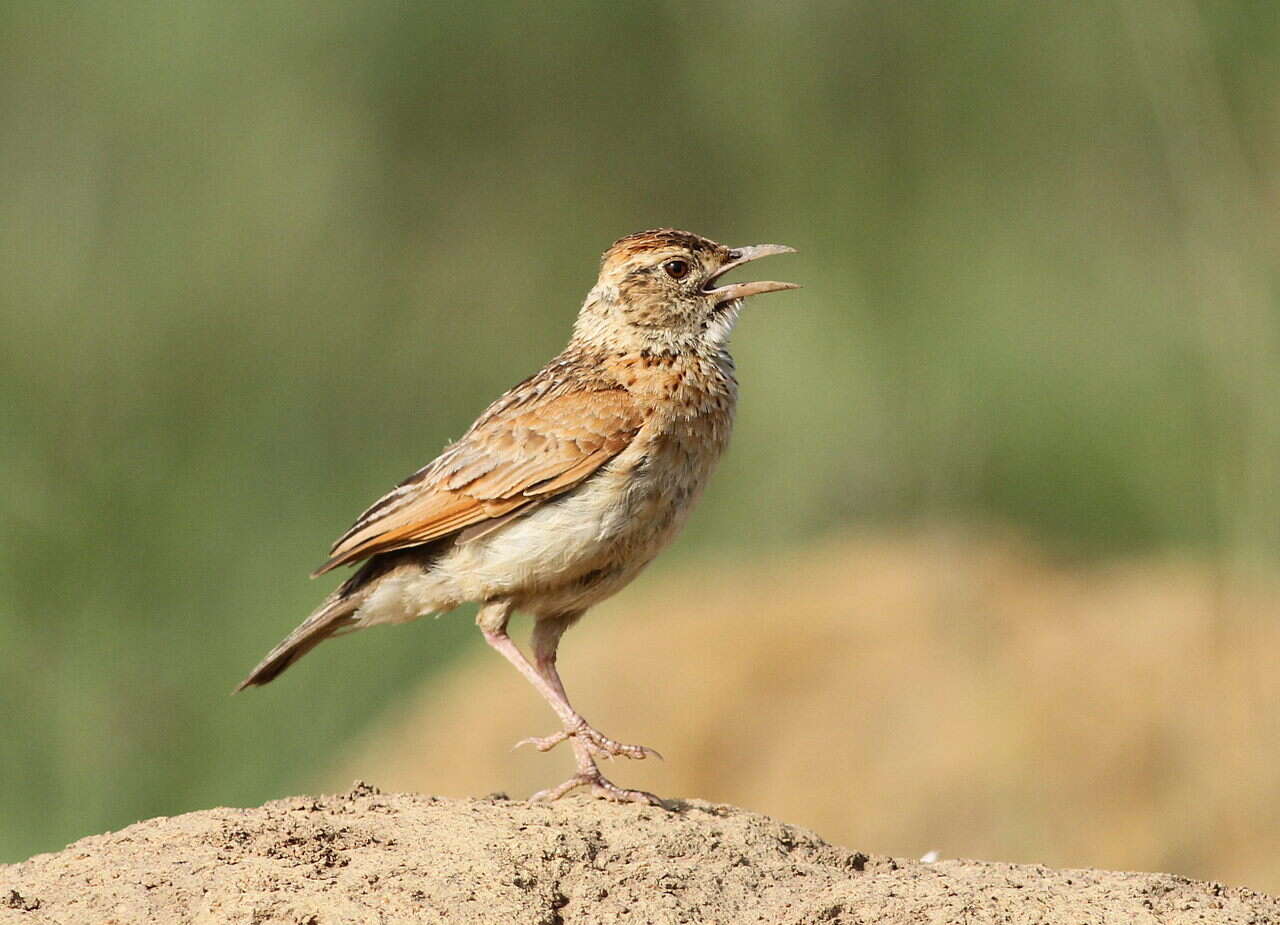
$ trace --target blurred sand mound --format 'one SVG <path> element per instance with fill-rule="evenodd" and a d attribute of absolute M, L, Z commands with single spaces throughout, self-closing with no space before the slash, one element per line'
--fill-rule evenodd
<path fill-rule="evenodd" d="M 1160 869 L 1274 890 L 1280 887 L 1280 594 L 1274 586 L 1245 588 L 1194 562 L 1167 560 L 1081 567 L 1050 563 L 1025 544 L 948 533 L 847 539 L 793 555 L 749 563 L 709 562 L 687 572 L 658 571 L 591 614 L 566 637 L 560 662 L 569 692 L 585 715 L 610 736 L 657 747 L 666 761 L 614 762 L 605 768 L 618 782 L 668 795 L 733 802 L 805 825 L 841 843 L 872 845 L 895 854 L 1010 858 L 1066 866 Z M 510 751 L 515 740 L 555 729 L 553 715 L 519 676 L 477 641 L 469 658 L 400 707 L 323 784 L 365 775 L 396 789 L 464 795 L 501 790 L 522 797 L 569 774 L 569 752 Z"/>
<path fill-rule="evenodd" d="M 559 925 L 636 922 L 902 923 L 928 921 L 1005 922 L 1025 920 L 1028 913 L 1041 923 L 1132 921 L 1243 923 L 1280 920 L 1280 903 L 1259 894 L 1162 875 L 1053 870 L 976 862 L 901 862 L 831 847 L 811 833 L 732 807 L 693 802 L 664 810 L 572 798 L 551 806 L 496 800 L 449 801 L 415 795 L 385 794 L 359 784 L 344 796 L 292 798 L 249 810 L 219 809 L 142 822 L 120 832 L 83 839 L 61 852 L 0 869 L 0 921 L 35 923 L 229 923 L 446 922 Z"/>

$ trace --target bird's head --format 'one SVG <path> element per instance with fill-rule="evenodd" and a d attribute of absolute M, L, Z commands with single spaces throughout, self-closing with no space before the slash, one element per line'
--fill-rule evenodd
<path fill-rule="evenodd" d="M 717 285 L 722 276 L 742 265 L 765 256 L 795 252 L 790 247 L 770 244 L 731 248 L 683 230 L 661 229 L 632 234 L 615 242 L 603 255 L 598 281 L 588 297 L 577 325 L 577 334 L 593 340 L 627 341 L 658 348 L 687 349 L 701 344 L 719 348 L 726 343 L 746 297 L 799 287 L 794 283 L 766 281 Z"/>

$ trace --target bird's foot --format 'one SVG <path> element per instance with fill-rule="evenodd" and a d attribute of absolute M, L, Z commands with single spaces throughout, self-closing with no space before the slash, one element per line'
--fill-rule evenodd
<path fill-rule="evenodd" d="M 573 726 L 546 737 L 529 737 L 517 743 L 516 748 L 530 744 L 540 751 L 547 751 L 570 738 L 576 738 L 583 743 L 589 752 L 597 757 L 626 757 L 638 760 L 643 759 L 651 755 L 661 759 L 661 754 L 647 746 L 621 743 L 606 736 L 589 725 L 586 720 L 580 718 Z"/>
<path fill-rule="evenodd" d="M 662 800 L 652 793 L 618 787 L 602 775 L 598 769 L 593 768 L 579 772 L 556 787 L 540 791 L 530 797 L 530 802 L 550 802 L 556 800 L 578 787 L 589 786 L 594 796 L 615 802 L 630 802 L 661 806 Z"/>

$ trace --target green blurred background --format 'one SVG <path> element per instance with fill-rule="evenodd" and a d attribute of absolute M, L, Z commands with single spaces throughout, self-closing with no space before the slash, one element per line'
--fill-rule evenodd
<path fill-rule="evenodd" d="M 753 304 L 734 338 L 743 390 L 735 444 L 672 561 L 713 552 L 767 553 L 852 526 L 946 521 L 1007 523 L 1068 554 L 1095 558 L 1172 547 L 1240 569 L 1268 569 L 1280 547 L 1280 340 L 1274 276 L 1280 155 L 1280 21 L 1271 2 L 949 0 L 805 5 L 760 2 L 479 3 L 5 0 L 0 6 L 0 613 L 0 862 L 148 816 L 261 801 L 296 791 L 405 687 L 477 643 L 468 613 L 320 648 L 282 682 L 232 700 L 228 690 L 330 587 L 305 578 L 359 509 L 461 432 L 487 402 L 560 349 L 602 250 L 619 235 L 669 224 L 735 244 L 781 241 L 801 251 L 770 272 L 807 288 Z"/>

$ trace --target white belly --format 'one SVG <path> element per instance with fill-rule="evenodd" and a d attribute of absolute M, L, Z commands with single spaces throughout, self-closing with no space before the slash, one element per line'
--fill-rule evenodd
<path fill-rule="evenodd" d="M 509 598 L 517 608 L 538 616 L 579 611 L 613 594 L 631 580 L 679 530 L 704 479 L 685 478 L 673 483 L 630 468 L 630 461 L 620 457 L 582 485 L 485 536 L 450 548 L 426 570 L 410 569 L 383 578 L 360 609 L 357 617 L 363 625 L 406 621 L 449 610 L 465 602 Z"/>

